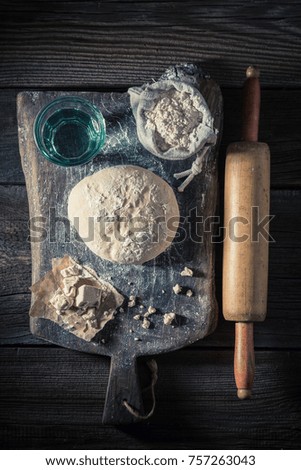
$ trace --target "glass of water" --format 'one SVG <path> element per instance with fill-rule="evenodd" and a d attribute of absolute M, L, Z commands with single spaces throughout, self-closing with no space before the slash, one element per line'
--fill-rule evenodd
<path fill-rule="evenodd" d="M 34 137 L 36 145 L 44 157 L 48 160 L 56 164 L 63 166 L 73 166 L 83 164 L 89 161 L 98 154 L 104 144 L 106 136 L 105 121 L 102 114 L 99 109 L 87 100 L 76 96 L 66 96 L 55 99 L 40 111 L 35 120 L 34 127 Z"/>

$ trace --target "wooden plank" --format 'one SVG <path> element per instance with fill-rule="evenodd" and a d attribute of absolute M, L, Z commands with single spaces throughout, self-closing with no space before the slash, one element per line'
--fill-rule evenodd
<path fill-rule="evenodd" d="M 0 274 L 5 281 L 0 287 L 0 294 L 5 295 L 13 293 L 23 292 L 27 291 L 30 268 L 30 248 L 28 240 L 29 231 L 28 226 L 29 220 L 26 190 L 24 186 L 0 186 L 0 198 L 2 223 L 0 228 L 1 240 Z M 300 190 L 290 191 L 283 191 L 273 190 L 271 194 L 271 213 L 275 216 L 271 223 L 271 234 L 276 241 L 270 245 L 271 254 L 270 273 L 270 279 L 300 279 L 300 268 L 297 254 L 300 249 L 300 221 L 297 215 L 300 211 Z M 220 271 L 221 251 L 221 244 L 217 248 L 217 258 L 218 272 Z M 16 281 L 15 285 L 10 286 L 11 281 Z"/>
<path fill-rule="evenodd" d="M 301 286 L 299 257 L 300 249 L 300 223 L 297 216 L 300 211 L 300 191 L 276 191 L 272 192 L 272 213 L 277 215 L 271 224 L 271 232 L 276 241 L 271 248 L 268 312 L 267 318 L 265 322 L 257 324 L 255 328 L 255 345 L 259 347 L 296 348 L 300 347 L 301 326 L 299 321 L 300 303 L 300 290 Z M 30 247 L 27 241 L 28 233 L 28 207 L 25 187 L 5 186 L 0 186 L 0 201 L 2 218 L 3 222 L 0 227 L 0 277 L 2 281 L 0 287 L 0 344 L 42 344 L 40 340 L 35 339 L 30 335 L 28 314 L 30 302 L 28 287 L 31 283 L 31 266 Z M 224 321 L 220 311 L 218 327 L 214 334 L 198 343 L 196 347 L 216 347 L 233 346 L 234 327 L 232 323 Z M 217 252 L 217 288 L 218 302 L 221 307 L 221 285 L 220 281 L 221 265 L 221 247 L 219 244 Z"/>
<path fill-rule="evenodd" d="M 27 14 L 36 11 L 42 13 L 46 13 L 54 18 L 58 18 L 60 14 L 68 13 L 72 19 L 77 14 L 83 15 L 89 18 L 92 14 L 100 16 L 101 21 L 106 22 L 133 22 L 142 21 L 146 24 L 157 21 L 157 24 L 161 20 L 168 20 L 174 24 L 183 24 L 189 19 L 198 21 L 199 19 L 205 22 L 204 16 L 208 16 L 214 18 L 218 21 L 224 18 L 232 18 L 234 15 L 239 18 L 248 18 L 252 12 L 255 18 L 263 18 L 270 21 L 283 19 L 284 17 L 293 18 L 297 22 L 299 18 L 296 18 L 299 4 L 299 0 L 292 0 L 285 2 L 277 1 L 277 8 L 274 8 L 275 4 L 274 0 L 253 0 L 251 3 L 246 0 L 232 0 L 230 4 L 225 8 L 224 0 L 213 0 L 209 5 L 207 0 L 199 0 L 197 1 L 189 0 L 184 4 L 186 5 L 184 18 L 181 0 L 171 1 L 163 1 L 145 0 L 141 1 L 133 0 L 130 2 L 127 0 L 106 0 L 99 3 L 92 0 L 78 0 L 64 1 L 56 0 L 52 2 L 52 10 L 49 9 L 48 0 L 39 0 L 39 2 L 29 2 L 25 3 L 21 0 L 1 0 L 0 11 L 11 15 L 21 13 Z M 135 16 L 123 17 L 128 12 L 132 12 Z M 113 16 L 113 11 L 115 14 L 115 19 Z"/>
<path fill-rule="evenodd" d="M 260 132 L 260 139 L 268 143 L 271 150 L 271 183 L 273 188 L 291 187 L 296 188 L 301 186 L 301 161 L 300 157 L 301 147 L 301 139 L 299 130 L 301 126 L 301 116 L 300 112 L 301 102 L 301 90 L 262 90 L 262 97 Z M 0 183 L 24 183 L 24 177 L 21 167 L 18 145 L 16 111 L 16 90 L 0 90 L 0 124 L 2 131 L 0 135 L 0 147 L 1 151 L 0 166 Z M 223 89 L 224 109 L 225 114 L 223 136 L 219 155 L 220 163 L 220 173 L 222 176 L 226 148 L 229 143 L 240 139 L 240 128 L 241 94 L 239 90 Z M 224 179 L 220 177 L 220 185 Z"/>
<path fill-rule="evenodd" d="M 16 92 L 12 90 L 8 91 L 0 90 L 0 125 L 1 129 L 0 138 L 0 183 L 20 183 L 24 184 L 24 176 L 21 167 L 18 145 L 18 130 L 16 112 Z"/>
<path fill-rule="evenodd" d="M 28 292 L 28 288 L 31 284 L 31 260 L 30 245 L 28 241 L 29 230 L 28 225 L 29 220 L 27 194 L 24 186 L 1 186 L 0 191 L 0 200 L 1 212 L 0 219 L 1 223 L 0 230 L 0 248 L 1 252 L 0 259 L 0 280 L 1 278 L 0 293 L 3 295 Z"/>
<path fill-rule="evenodd" d="M 259 141 L 268 143 L 271 153 L 271 188 L 299 187 L 301 180 L 301 161 L 300 157 L 301 143 L 299 128 L 301 125 L 301 118 L 299 110 L 301 105 L 301 91 L 297 90 L 262 90 L 261 103 L 261 109 L 259 131 Z M 220 174 L 223 175 L 224 162 L 227 146 L 232 142 L 241 140 L 241 115 L 242 95 L 241 90 L 227 89 L 223 90 L 224 104 L 224 126 L 222 143 L 220 151 Z M 223 176 L 219 179 L 222 186 L 223 184 Z"/>
<path fill-rule="evenodd" d="M 4 87 L 61 87 L 65 86 L 124 87 L 149 80 L 150 74 L 160 75 L 169 64 L 185 61 L 205 61 L 210 73 L 224 86 L 241 86 L 242 71 L 247 64 L 256 61 L 263 71 L 262 85 L 276 87 L 298 87 L 301 83 L 300 3 L 296 2 L 266 2 L 239 0 L 227 5 L 220 1 L 208 2 L 186 1 L 184 11 L 182 2 L 99 2 L 55 1 L 50 9 L 46 2 L 1 2 L 2 17 L 1 38 L 2 45 L 0 83 Z"/>
<path fill-rule="evenodd" d="M 109 361 L 105 358 L 87 355 L 56 348 L 7 348 L 1 350 L 0 361 L 1 386 L 0 391 L 1 402 L 0 416 L 1 422 L 0 437 L 3 448 L 30 448 L 57 449 L 62 448 L 85 449 L 176 449 L 180 448 L 189 449 L 295 449 L 300 448 L 301 436 L 300 426 L 301 412 L 300 390 L 301 382 L 301 352 L 256 352 L 257 366 L 253 400 L 241 402 L 237 399 L 232 373 L 232 351 L 210 351 L 184 350 L 157 357 L 159 378 L 156 388 L 157 404 L 155 414 L 149 422 L 120 428 L 101 426 L 101 415 L 104 404 L 106 383 L 108 379 Z M 145 366 L 140 364 L 140 376 L 143 384 L 149 383 L 149 375 Z"/>
<path fill-rule="evenodd" d="M 278 348 L 283 349 L 296 348 L 300 348 L 301 342 L 301 334 L 300 315 L 301 301 L 300 297 L 301 279 L 270 279 L 268 293 L 268 307 L 267 316 L 264 322 L 259 322 L 254 324 L 254 342 L 256 348 Z M 221 287 L 221 283 L 217 281 L 218 293 L 218 302 L 220 309 L 219 314 L 218 325 L 214 333 L 196 344 L 197 348 L 216 347 L 234 347 L 234 324 L 231 322 L 226 322 L 222 316 Z"/>
<path fill-rule="evenodd" d="M 1 48 L 0 83 L 9 90 L 1 91 L 0 182 L 18 184 L 25 182 L 19 164 L 14 87 L 107 88 L 125 87 L 150 80 L 150 70 L 157 76 L 171 63 L 189 60 L 204 60 L 210 73 L 226 87 L 240 87 L 245 64 L 255 61 L 261 66 L 264 86 L 284 89 L 263 91 L 261 138 L 272 146 L 272 188 L 300 188 L 300 117 L 301 91 L 286 88 L 300 86 L 300 0 L 285 2 L 234 0 L 226 6 L 223 0 L 193 2 L 179 2 L 75 1 L 49 2 L 2 1 L 0 7 L 2 22 L 0 33 Z M 118 429 L 100 426 L 100 412 L 103 406 L 108 370 L 108 360 L 65 351 L 40 347 L 35 350 L 0 348 L 1 385 L 0 436 L 3 447 L 20 448 L 188 448 L 300 448 L 300 352 L 256 352 L 257 370 L 254 401 L 242 403 L 237 401 L 232 376 L 232 351 L 201 351 L 197 348 L 232 346 L 234 326 L 221 320 L 217 332 L 191 349 L 159 358 L 158 406 L 152 422 L 140 426 Z M 300 271 L 298 267 L 300 231 L 297 220 L 299 192 L 285 193 L 273 199 L 279 218 L 271 223 L 278 242 L 271 249 L 271 271 L 268 318 L 264 323 L 255 325 L 256 347 L 300 348 Z M 1 224 L 0 241 L 1 319 L 0 343 L 20 344 L 32 341 L 27 329 L 29 297 L 27 290 L 30 280 L 30 254 L 26 245 L 27 227 L 26 194 L 9 186 L 8 193 L 0 200 L 1 208 L 6 207 L 11 220 Z M 221 155 L 221 175 L 225 149 L 228 143 L 239 138 L 240 95 L 237 90 L 224 89 L 225 107 L 225 130 Z M 147 379 L 146 369 L 139 368 Z M 16 201 L 11 202 L 14 189 Z M 217 259 L 218 272 L 221 258 Z"/>
<path fill-rule="evenodd" d="M 266 348 L 300 348 L 301 340 L 300 309 L 301 309 L 300 288 L 301 281 L 289 279 L 278 279 L 269 281 L 268 312 L 266 320 L 262 323 L 255 324 L 255 347 Z M 20 293 L 0 297 L 0 345 L 17 345 L 44 344 L 45 342 L 31 335 L 29 328 L 29 319 L 28 315 L 30 304 L 30 293 Z M 230 322 L 226 322 L 223 318 L 221 310 L 221 296 L 219 295 L 218 302 L 220 307 L 218 323 L 215 332 L 192 346 L 193 348 L 224 347 L 234 347 L 234 324 Z M 221 287 L 219 281 L 217 281 L 218 293 L 220 294 Z"/>

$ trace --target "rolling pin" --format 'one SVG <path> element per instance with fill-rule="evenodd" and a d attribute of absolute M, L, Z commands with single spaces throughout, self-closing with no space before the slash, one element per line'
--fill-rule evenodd
<path fill-rule="evenodd" d="M 270 166 L 270 156 L 268 144 L 258 142 L 258 134 L 260 107 L 260 94 L 259 71 L 256 67 L 250 66 L 246 71 L 246 79 L 243 92 L 242 135 L 242 141 L 230 144 L 227 150 L 225 173 L 224 222 L 225 232 L 223 252 L 223 314 L 225 319 L 236 322 L 235 332 L 234 372 L 238 398 L 243 399 L 250 398 L 254 377 L 255 365 L 253 331 L 253 322 L 264 320 L 266 316 L 268 271 L 268 232 L 260 229 L 260 222 L 269 216 Z"/>

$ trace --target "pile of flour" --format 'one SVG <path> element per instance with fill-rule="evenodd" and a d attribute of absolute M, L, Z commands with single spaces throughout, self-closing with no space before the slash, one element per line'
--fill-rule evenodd
<path fill-rule="evenodd" d="M 202 123 L 203 115 L 199 109 L 199 97 L 193 96 L 186 92 L 175 89 L 170 89 L 156 100 L 154 106 L 151 110 L 144 112 L 147 120 L 146 127 L 154 131 L 156 136 L 156 142 L 159 148 L 163 151 L 173 148 L 179 148 L 185 151 L 189 151 L 190 146 L 193 141 L 197 140 L 198 126 Z"/>

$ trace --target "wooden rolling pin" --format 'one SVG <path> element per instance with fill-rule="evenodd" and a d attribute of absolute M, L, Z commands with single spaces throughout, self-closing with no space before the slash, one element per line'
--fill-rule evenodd
<path fill-rule="evenodd" d="M 264 321 L 266 314 L 268 270 L 268 237 L 257 229 L 260 221 L 269 214 L 270 166 L 270 156 L 267 144 L 257 142 L 260 108 L 260 94 L 259 71 L 254 67 L 249 67 L 246 71 L 246 78 L 243 95 L 242 132 L 242 141 L 230 145 L 227 150 L 225 174 L 225 191 L 224 224 L 226 232 L 223 255 L 223 314 L 225 319 L 236 322 L 235 331 L 234 375 L 237 388 L 237 394 L 240 399 L 250 398 L 254 377 L 255 363 L 254 354 L 253 321 Z"/>

